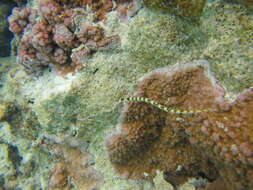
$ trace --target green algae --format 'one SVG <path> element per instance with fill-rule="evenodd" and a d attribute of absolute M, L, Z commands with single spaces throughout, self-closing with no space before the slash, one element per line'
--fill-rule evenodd
<path fill-rule="evenodd" d="M 137 67 L 142 67 L 142 70 L 150 71 L 156 68 L 174 64 L 178 62 L 189 61 L 197 58 L 197 56 L 205 46 L 207 42 L 207 37 L 201 30 L 199 25 L 195 23 L 189 22 L 178 17 L 173 15 L 157 13 L 143 10 L 136 16 L 130 24 L 129 28 L 127 44 L 126 48 L 129 53 L 129 59 L 137 63 Z"/>
<path fill-rule="evenodd" d="M 241 16 L 248 14 L 247 10 L 243 9 L 240 5 L 228 4 L 224 4 L 222 1 L 210 7 L 215 7 L 209 10 L 204 16 L 203 28 L 205 28 L 205 30 L 209 35 L 208 45 L 203 52 L 203 57 L 209 60 L 211 64 L 216 76 L 224 85 L 230 92 L 234 93 L 238 93 L 252 86 L 253 84 L 253 77 L 252 47 L 253 41 L 251 40 L 252 36 L 249 28 L 245 28 L 240 20 L 241 20 Z M 247 15 L 252 19 L 252 15 Z"/>

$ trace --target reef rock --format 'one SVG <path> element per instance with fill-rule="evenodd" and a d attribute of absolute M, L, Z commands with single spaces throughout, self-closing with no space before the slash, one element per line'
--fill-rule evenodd
<path fill-rule="evenodd" d="M 144 5 L 149 8 L 161 11 L 163 12 L 174 13 L 181 16 L 199 16 L 202 12 L 206 2 L 206 0 L 144 0 Z"/>

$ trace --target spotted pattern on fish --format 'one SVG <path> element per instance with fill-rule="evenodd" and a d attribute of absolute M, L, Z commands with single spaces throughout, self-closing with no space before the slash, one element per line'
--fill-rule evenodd
<path fill-rule="evenodd" d="M 192 114 L 206 112 L 210 111 L 205 109 L 201 110 L 183 110 L 171 109 L 152 100 L 148 98 L 142 97 L 129 97 L 127 98 L 121 98 L 119 102 L 135 101 L 140 102 L 144 102 L 152 105 L 160 109 L 161 110 L 162 110 L 169 113 L 180 114 Z"/>

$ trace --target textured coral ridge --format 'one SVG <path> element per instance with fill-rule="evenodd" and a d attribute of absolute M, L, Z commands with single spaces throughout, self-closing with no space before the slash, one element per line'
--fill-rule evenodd
<path fill-rule="evenodd" d="M 191 110 L 206 109 L 210 110 L 209 112 L 197 113 L 189 115 L 167 113 L 151 105 L 142 102 L 130 101 L 124 104 L 121 116 L 122 121 L 117 128 L 106 140 L 106 144 L 110 160 L 118 173 L 127 178 L 139 179 L 148 178 L 152 179 L 155 175 L 156 170 L 164 171 L 166 180 L 176 186 L 184 182 L 189 177 L 196 177 L 200 174 L 204 175 L 211 181 L 213 181 L 221 186 L 226 185 L 228 189 L 234 190 L 245 189 L 253 189 L 253 87 L 239 95 L 233 103 L 229 103 L 224 99 L 225 91 L 211 75 L 206 61 L 198 61 L 191 64 L 183 64 L 177 67 L 169 67 L 158 69 L 140 79 L 137 91 L 133 97 L 146 97 L 170 108 L 185 110 Z"/>

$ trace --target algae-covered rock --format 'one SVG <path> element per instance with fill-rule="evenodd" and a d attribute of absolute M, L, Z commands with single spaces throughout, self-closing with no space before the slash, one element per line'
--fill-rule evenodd
<path fill-rule="evenodd" d="M 125 43 L 126 48 L 129 53 L 129 61 L 133 61 L 138 66 L 147 71 L 153 68 L 153 69 L 164 66 L 173 64 L 184 61 L 188 59 L 194 59 L 199 56 L 207 41 L 207 34 L 204 33 L 199 25 L 191 22 L 189 22 L 174 15 L 168 14 L 164 14 L 150 11 L 142 10 L 132 21 L 129 25 L 129 31 L 128 29 L 126 44 Z"/>
<path fill-rule="evenodd" d="M 17 109 L 14 102 L 7 102 L 9 101 L 0 103 L 0 120 L 7 120 L 11 118 L 12 114 L 18 110 L 15 109 Z"/>
<path fill-rule="evenodd" d="M 15 170 L 13 165 L 11 161 L 10 159 L 9 161 L 9 149 L 8 145 L 4 144 L 0 144 L 0 159 L 1 157 L 0 162 L 0 175 L 5 175 L 7 177 L 14 176 L 15 174 Z"/>
<path fill-rule="evenodd" d="M 2 120 L 6 115 L 6 109 L 5 105 L 1 104 L 0 105 L 0 120 Z"/>
<path fill-rule="evenodd" d="M 237 2 L 242 4 L 247 8 L 252 11 L 253 11 L 253 2 L 250 0 L 226 0 L 229 2 Z"/>
<path fill-rule="evenodd" d="M 145 6 L 152 9 L 157 10 L 164 12 L 170 13 L 174 13 L 181 16 L 197 16 L 201 15 L 202 12 L 206 2 L 206 0 L 143 0 Z"/>
<path fill-rule="evenodd" d="M 223 2 L 219 2 L 216 4 L 209 5 L 208 10 L 203 16 L 202 27 L 204 31 L 208 34 L 208 41 L 202 53 L 202 57 L 209 60 L 212 66 L 212 70 L 215 72 L 216 76 L 226 87 L 230 92 L 234 93 L 238 93 L 252 86 L 253 84 L 253 66 L 252 62 L 253 58 L 253 50 L 252 31 L 250 26 L 250 22 L 246 21 L 246 20 L 253 20 L 253 14 L 248 14 L 247 10 L 243 9 L 239 4 L 227 4 Z M 246 25 L 245 21 L 248 23 Z"/>
<path fill-rule="evenodd" d="M 177 63 L 190 61 L 198 59 L 207 59 L 212 66 L 212 70 L 215 72 L 216 76 L 230 92 L 237 93 L 253 85 L 253 67 L 252 60 L 253 58 L 251 20 L 253 20 L 252 14 L 250 14 L 238 4 L 232 4 L 221 1 L 217 1 L 214 3 L 209 3 L 202 15 L 198 24 L 190 22 L 172 15 L 144 10 L 139 12 L 129 25 L 129 28 L 126 43 L 127 48 L 130 54 L 129 60 L 135 62 L 137 66 L 147 71 L 155 68 Z"/>
<path fill-rule="evenodd" d="M 47 187 L 47 182 L 44 180 L 47 179 L 47 172 L 49 165 L 48 159 L 48 155 L 39 148 L 35 147 L 29 139 L 23 138 L 14 132 L 20 129 L 16 129 L 7 122 L 0 122 L 0 155 L 1 159 L 0 164 L 0 174 L 3 178 L 3 182 L 2 186 L 8 189 L 16 188 L 18 187 L 22 189 L 35 190 L 43 189 Z"/>

